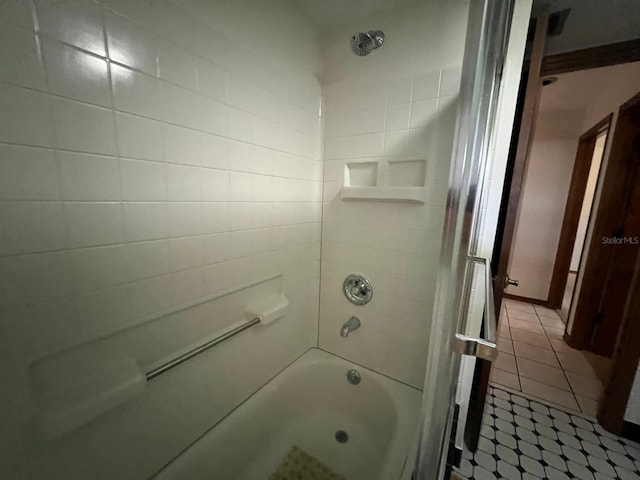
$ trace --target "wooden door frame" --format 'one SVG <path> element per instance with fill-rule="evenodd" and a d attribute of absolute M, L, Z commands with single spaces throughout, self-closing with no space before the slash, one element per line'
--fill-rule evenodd
<path fill-rule="evenodd" d="M 597 311 L 599 307 L 600 295 L 604 287 L 604 278 L 611 256 L 611 249 L 601 242 L 591 241 L 589 247 L 584 266 L 584 273 L 576 301 L 573 330 L 565 333 L 565 340 L 573 348 L 584 349 L 589 346 L 593 327 L 592 313 Z M 624 162 L 624 138 L 620 120 L 628 110 L 640 104 L 640 92 L 619 107 L 618 114 L 608 161 L 604 174 L 602 191 L 594 220 L 594 226 L 591 237 L 596 239 L 605 236 L 610 236 L 615 227 L 612 223 L 618 220 L 609 213 L 618 211 L 623 193 L 614 186 L 622 184 L 626 173 Z"/>
<path fill-rule="evenodd" d="M 634 265 L 634 275 L 628 292 L 623 316 L 613 357 L 612 374 L 598 409 L 598 420 L 606 429 L 619 434 L 624 432 L 624 414 L 640 359 L 640 256 Z M 592 238 L 609 235 L 617 218 L 608 213 L 620 210 L 619 204 L 625 193 L 616 187 L 627 174 L 627 167 L 625 163 L 626 143 L 625 119 L 629 110 L 640 107 L 640 92 L 622 105 L 619 109 L 601 195 L 595 220 Z M 592 322 L 584 321 L 585 316 L 593 310 L 594 302 L 599 300 L 597 293 L 603 290 L 603 273 L 608 266 L 612 252 L 603 242 L 591 241 L 584 269 L 585 274 L 576 309 L 575 318 L 582 316 L 583 321 L 575 322 L 571 335 L 565 334 L 565 340 L 572 346 L 579 348 L 584 344 L 588 344 L 593 326 Z"/>
<path fill-rule="evenodd" d="M 561 308 L 564 296 L 579 223 L 581 216 L 584 197 L 591 168 L 597 138 L 601 133 L 609 130 L 613 117 L 612 112 L 579 137 L 578 144 L 564 215 L 560 236 L 556 252 L 556 257 L 546 305 L 550 308 Z M 610 141 L 610 135 L 606 137 L 605 150 Z M 603 169 L 601 163 L 598 176 L 602 175 Z M 590 217 L 594 214 L 592 207 Z"/>
<path fill-rule="evenodd" d="M 631 40 L 578 50 L 570 52 L 545 56 L 542 63 L 541 70 L 541 75 L 544 76 L 554 75 L 588 69 L 598 68 L 631 62 L 640 61 L 640 38 Z"/>
<path fill-rule="evenodd" d="M 545 4 L 535 21 L 535 32 L 529 62 L 523 66 L 523 71 L 520 85 L 519 102 L 523 94 L 521 112 L 516 111 L 516 118 L 512 136 L 498 221 L 499 232 L 494 247 L 491 264 L 493 279 L 494 300 L 496 311 L 500 313 L 502 298 L 510 297 L 504 293 L 508 276 L 509 261 L 516 223 L 517 215 L 526 168 L 534 137 L 542 85 L 541 78 L 542 65 L 549 20 L 549 6 Z"/>
<path fill-rule="evenodd" d="M 615 433 L 624 434 L 628 423 L 624 419 L 628 401 L 640 361 L 640 334 L 640 256 L 636 262 L 634 276 L 630 289 L 620 330 L 619 338 L 613 358 L 611 378 L 599 405 L 597 418 L 603 427 Z"/>

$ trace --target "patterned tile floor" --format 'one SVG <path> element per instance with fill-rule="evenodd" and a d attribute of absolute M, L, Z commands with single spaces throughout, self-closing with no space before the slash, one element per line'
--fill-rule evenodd
<path fill-rule="evenodd" d="M 609 377 L 611 360 L 588 352 L 573 349 L 566 344 L 563 338 L 565 326 L 555 310 L 539 306 L 507 299 L 504 302 L 500 317 L 498 344 L 500 352 L 492 370 L 492 383 L 525 393 L 568 409 L 595 416 L 599 400 Z"/>
<path fill-rule="evenodd" d="M 564 480 L 568 479 L 591 480 L 640 480 L 640 444 L 613 435 L 583 416 L 566 412 L 496 387 L 490 387 L 478 451 L 473 455 L 465 451 L 459 472 L 467 480 L 492 480 L 497 479 L 520 480 Z"/>

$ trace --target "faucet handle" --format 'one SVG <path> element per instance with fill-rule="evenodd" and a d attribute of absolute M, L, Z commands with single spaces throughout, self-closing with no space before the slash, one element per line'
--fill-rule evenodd
<path fill-rule="evenodd" d="M 348 300 L 352 303 L 358 305 L 366 305 L 371 299 L 373 294 L 373 290 L 370 282 L 367 278 L 360 274 L 350 274 L 345 280 L 343 284 L 343 291 Z"/>

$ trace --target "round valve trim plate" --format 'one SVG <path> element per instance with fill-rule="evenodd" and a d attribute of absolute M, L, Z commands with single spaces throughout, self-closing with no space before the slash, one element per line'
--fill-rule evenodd
<path fill-rule="evenodd" d="M 343 291 L 347 299 L 352 303 L 356 305 L 365 305 L 371 301 L 373 294 L 373 289 L 370 281 L 362 274 L 350 274 L 345 278 L 343 285 Z"/>

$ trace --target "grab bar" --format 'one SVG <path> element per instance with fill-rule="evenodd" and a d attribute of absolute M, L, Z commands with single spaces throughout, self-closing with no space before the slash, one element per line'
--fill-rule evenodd
<path fill-rule="evenodd" d="M 471 256 L 470 260 L 476 263 L 484 264 L 485 268 L 485 301 L 483 319 L 483 328 L 485 339 L 469 337 L 460 333 L 456 333 L 453 348 L 455 352 L 465 355 L 473 356 L 487 360 L 492 361 L 496 359 L 498 352 L 496 342 L 496 333 L 497 319 L 495 309 L 491 272 L 491 268 L 488 260 L 481 257 Z"/>
<path fill-rule="evenodd" d="M 145 373 L 146 380 L 149 381 L 157 377 L 179 365 L 215 346 L 261 322 L 261 317 L 257 317 L 253 319 L 195 348 L 178 356 L 159 366 Z"/>

